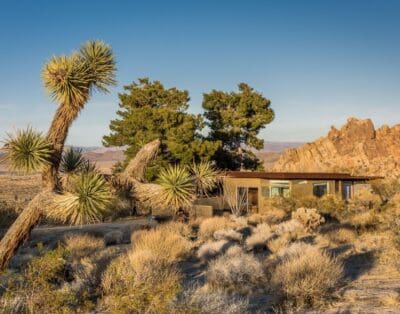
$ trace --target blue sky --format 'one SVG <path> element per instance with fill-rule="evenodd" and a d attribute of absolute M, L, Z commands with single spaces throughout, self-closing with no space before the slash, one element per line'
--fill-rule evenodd
<path fill-rule="evenodd" d="M 239 82 L 247 82 L 270 99 L 277 118 L 261 132 L 261 136 L 269 141 L 310 141 L 326 133 L 331 125 L 341 126 L 349 116 L 373 119 L 376 125 L 400 123 L 400 1 L 349 1 L 174 1 L 24 1 L 0 0 L 0 138 L 4 133 L 28 125 L 46 131 L 56 106 L 45 93 L 40 77 L 41 67 L 51 55 L 70 52 L 88 39 L 102 39 L 112 45 L 118 64 L 118 85 L 107 95 L 96 94 L 71 128 L 68 144 L 89 146 L 100 145 L 102 136 L 108 132 L 108 125 L 118 107 L 118 94 L 124 86 L 143 76 L 162 81 L 168 87 L 175 86 L 189 91 L 191 96 L 190 112 L 201 113 L 202 94 L 214 88 L 229 91 L 234 90 Z"/>

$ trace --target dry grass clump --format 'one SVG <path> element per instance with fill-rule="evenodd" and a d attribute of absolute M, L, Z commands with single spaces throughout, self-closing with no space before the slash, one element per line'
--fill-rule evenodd
<path fill-rule="evenodd" d="M 132 267 L 130 266 L 129 259 L 127 255 L 122 255 L 112 260 L 108 266 L 104 273 L 103 273 L 101 282 L 101 286 L 105 294 L 109 294 L 117 291 L 122 286 L 127 286 L 134 281 L 135 277 Z"/>
<path fill-rule="evenodd" d="M 180 301 L 171 311 L 173 313 L 196 313 L 219 314 L 223 313 L 226 314 L 241 314 L 249 312 L 249 302 L 248 298 L 236 294 L 228 293 L 220 290 L 216 291 L 211 291 L 202 287 L 194 287 L 189 289 L 188 289 L 183 293 L 183 297 Z"/>
<path fill-rule="evenodd" d="M 299 307 L 314 305 L 322 302 L 328 299 L 330 295 L 339 284 L 343 276 L 343 267 L 337 260 L 325 252 L 311 245 L 303 244 L 292 244 L 283 255 L 280 262 L 272 274 L 272 283 L 276 285 L 281 291 L 288 302 L 292 303 Z"/>
<path fill-rule="evenodd" d="M 295 233 L 288 232 L 286 233 L 285 233 L 280 236 L 270 240 L 267 244 L 268 249 L 273 253 L 276 253 L 284 248 L 288 246 L 297 239 L 297 234 Z"/>
<path fill-rule="evenodd" d="M 229 241 L 228 241 L 224 239 L 223 240 L 208 242 L 204 243 L 198 250 L 197 253 L 198 258 L 199 258 L 204 261 L 206 261 L 216 257 L 217 256 L 223 253 L 229 245 Z"/>
<path fill-rule="evenodd" d="M 235 246 L 228 249 L 225 254 L 210 262 L 206 275 L 208 285 L 211 289 L 218 290 L 222 290 L 228 292 L 251 292 L 264 281 L 264 276 L 263 267 L 261 263 L 254 255 L 245 253 L 243 251 L 240 247 Z"/>
<path fill-rule="evenodd" d="M 265 223 L 264 223 L 257 225 L 254 229 L 251 235 L 246 239 L 245 243 L 246 249 L 251 250 L 261 248 L 265 248 L 267 241 L 271 239 L 274 235 L 269 225 Z"/>
<path fill-rule="evenodd" d="M 255 226 L 262 223 L 267 223 L 267 216 L 263 214 L 256 213 L 251 215 L 247 218 L 248 220 L 248 224 L 254 226 Z"/>
<path fill-rule="evenodd" d="M 87 234 L 77 234 L 75 235 L 67 236 L 64 241 L 66 248 L 73 258 L 78 260 L 82 258 L 87 257 L 95 253 L 104 248 L 104 243 L 103 239 Z"/>
<path fill-rule="evenodd" d="M 188 255 L 192 248 L 192 243 L 169 226 L 167 225 L 148 230 L 139 231 L 132 234 L 132 252 L 137 251 L 150 251 L 160 258 L 170 263 L 174 263 Z"/>
<path fill-rule="evenodd" d="M 300 233 L 305 231 L 305 229 L 303 225 L 297 220 L 293 219 L 286 221 L 279 224 L 271 227 L 271 228 L 275 234 L 280 235 L 286 233 Z"/>
<path fill-rule="evenodd" d="M 104 305 L 109 312 L 128 313 L 163 313 L 168 312 L 173 302 L 181 290 L 181 276 L 175 266 L 178 261 L 187 256 L 192 247 L 191 242 L 180 234 L 177 230 L 177 226 L 166 225 L 150 230 L 137 232 L 132 235 L 132 247 L 127 256 L 124 256 L 111 263 L 104 276 L 102 286 L 106 295 L 104 299 Z"/>
<path fill-rule="evenodd" d="M 276 224 L 279 223 L 284 220 L 287 215 L 286 211 L 280 208 L 274 207 L 268 207 L 267 209 L 262 211 L 262 213 L 252 214 L 254 215 L 249 216 L 248 220 L 250 225 L 256 225 L 260 223 Z"/>
<path fill-rule="evenodd" d="M 374 226 L 378 223 L 377 218 L 375 214 L 372 210 L 368 210 L 370 211 L 365 211 L 357 213 L 354 214 L 347 218 L 347 222 L 355 227 L 355 228 L 360 229 L 364 229 L 369 228 Z"/>
<path fill-rule="evenodd" d="M 148 265 L 147 269 L 153 269 L 148 273 L 138 273 L 131 264 L 127 256 L 123 255 L 111 263 L 104 274 L 102 284 L 104 295 L 102 302 L 105 312 L 118 313 L 166 313 L 181 290 L 181 277 L 178 271 L 173 267 L 169 266 L 156 269 L 158 265 Z"/>
<path fill-rule="evenodd" d="M 167 230 L 178 234 L 185 238 L 189 238 L 188 239 L 192 236 L 192 227 L 188 224 L 176 221 L 172 221 L 170 222 L 169 222 L 160 226 L 159 228 L 162 228 L 163 230 Z"/>
<path fill-rule="evenodd" d="M 210 218 L 205 219 L 200 223 L 199 230 L 198 234 L 201 239 L 206 240 L 212 238 L 215 231 L 223 229 L 227 229 L 233 226 L 233 223 L 231 219 L 227 217 L 214 217 Z"/>
<path fill-rule="evenodd" d="M 217 230 L 214 234 L 213 236 L 215 240 L 226 240 L 231 241 L 242 242 L 243 239 L 243 235 L 237 231 L 232 229 L 224 229 L 220 230 Z"/>
<path fill-rule="evenodd" d="M 356 234 L 354 230 L 346 228 L 340 228 L 335 230 L 331 230 L 326 234 L 329 240 L 337 244 L 346 244 L 353 243 L 356 239 Z"/>
<path fill-rule="evenodd" d="M 381 304 L 384 306 L 395 307 L 399 308 L 400 306 L 400 293 L 395 291 L 391 291 L 393 292 L 387 292 L 382 295 L 380 299 Z"/>
<path fill-rule="evenodd" d="M 311 208 L 313 209 L 301 207 L 303 208 L 298 208 L 296 211 L 292 212 L 292 219 L 296 219 L 297 220 L 309 231 L 315 230 L 317 227 L 325 222 L 325 219 L 318 213 L 317 209 L 313 208 Z"/>

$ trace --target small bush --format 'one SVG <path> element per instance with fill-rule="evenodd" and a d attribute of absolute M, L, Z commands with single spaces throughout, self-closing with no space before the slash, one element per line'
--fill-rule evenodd
<path fill-rule="evenodd" d="M 215 231 L 229 228 L 233 226 L 233 224 L 232 220 L 227 217 L 214 217 L 205 219 L 200 223 L 198 235 L 199 234 L 200 239 L 206 240 L 212 238 Z"/>
<path fill-rule="evenodd" d="M 353 230 L 345 228 L 341 228 L 336 230 L 332 230 L 327 233 L 329 240 L 337 244 L 353 243 L 356 239 L 356 234 Z"/>
<path fill-rule="evenodd" d="M 8 228 L 15 220 L 18 217 L 18 213 L 15 207 L 11 205 L 4 201 L 0 201 L 0 228 Z"/>
<path fill-rule="evenodd" d="M 136 272 L 125 255 L 112 262 L 107 269 L 103 277 L 102 285 L 104 294 L 102 301 L 103 305 L 107 310 L 107 312 L 116 313 L 166 313 L 181 290 L 181 278 L 179 272 L 176 271 L 174 267 L 167 267 L 156 269 L 157 265 L 149 265 L 148 269 L 153 268 L 153 271 L 145 276 L 138 277 Z"/>
<path fill-rule="evenodd" d="M 254 214 L 248 217 L 248 223 L 255 226 L 261 223 L 275 224 L 279 223 L 284 220 L 287 214 L 283 209 L 271 207 L 266 210 L 261 214 Z"/>
<path fill-rule="evenodd" d="M 325 222 L 325 219 L 318 213 L 317 209 L 313 208 L 314 209 L 304 208 L 299 208 L 294 212 L 292 214 L 292 219 L 296 219 L 298 221 L 309 231 L 315 230 L 318 226 Z"/>
<path fill-rule="evenodd" d="M 243 238 L 243 235 L 237 231 L 236 231 L 232 229 L 225 229 L 221 230 L 217 230 L 214 234 L 214 236 L 213 236 L 215 240 L 226 240 L 231 241 L 242 242 Z"/>
<path fill-rule="evenodd" d="M 82 258 L 87 257 L 95 253 L 104 248 L 104 243 L 103 239 L 92 236 L 88 234 L 76 234 L 78 235 L 73 235 L 66 237 L 64 241 L 66 248 L 71 255 L 73 259 L 77 259 L 78 260 Z"/>
<path fill-rule="evenodd" d="M 295 233 L 287 232 L 276 238 L 270 240 L 267 244 L 268 249 L 273 253 L 276 253 L 284 248 L 288 246 L 297 239 L 297 234 Z"/>
<path fill-rule="evenodd" d="M 161 226 L 161 227 L 163 230 L 167 230 L 180 235 L 185 238 L 187 238 L 189 239 L 192 235 L 193 234 L 191 226 L 185 223 L 175 221 L 171 221 L 173 222 L 170 222 Z"/>
<path fill-rule="evenodd" d="M 353 226 L 358 229 L 364 229 L 374 227 L 378 222 L 377 215 L 371 210 L 367 211 L 366 211 L 355 213 L 349 216 L 346 221 Z"/>
<path fill-rule="evenodd" d="M 265 223 L 256 226 L 253 231 L 251 235 L 246 239 L 245 244 L 247 249 L 250 250 L 262 248 L 265 248 L 267 241 L 271 239 L 274 235 L 269 225 Z"/>
<path fill-rule="evenodd" d="M 59 247 L 54 250 L 42 253 L 40 256 L 33 258 L 22 272 L 22 276 L 12 276 L 6 284 L 6 291 L 3 295 L 0 304 L 12 304 L 19 300 L 16 306 L 20 308 L 20 312 L 39 313 L 59 313 L 69 311 L 69 305 L 73 304 L 74 300 L 73 294 L 69 291 L 62 288 L 62 284 L 66 281 L 67 269 L 67 252 L 63 247 Z"/>
<path fill-rule="evenodd" d="M 272 275 L 272 282 L 280 289 L 287 300 L 299 307 L 317 304 L 328 299 L 330 295 L 339 284 L 343 276 L 343 267 L 337 260 L 319 249 L 310 245 L 304 244 L 290 247 L 283 256 L 281 261 L 276 268 Z"/>
<path fill-rule="evenodd" d="M 256 213 L 251 215 L 248 218 L 248 224 L 253 226 L 257 226 L 259 224 L 263 223 L 267 223 L 267 216 L 263 214 Z"/>
<path fill-rule="evenodd" d="M 128 286 L 135 280 L 135 275 L 130 263 L 129 259 L 127 255 L 122 255 L 112 260 L 106 269 L 102 276 L 101 284 L 103 291 L 107 294 L 115 293 L 116 294 L 124 293 L 124 287 Z"/>
<path fill-rule="evenodd" d="M 292 219 L 288 221 L 286 221 L 284 222 L 274 226 L 272 226 L 272 229 L 275 234 L 280 235 L 286 233 L 297 233 L 304 232 L 304 227 L 298 220 Z"/>
<path fill-rule="evenodd" d="M 210 291 L 206 289 L 194 287 L 185 291 L 182 298 L 171 311 L 173 313 L 194 313 L 221 314 L 221 313 L 228 314 L 240 314 L 249 313 L 249 300 L 245 297 L 221 291 Z"/>
<path fill-rule="evenodd" d="M 168 225 L 164 226 L 161 226 L 154 229 L 135 232 L 132 235 L 132 252 L 136 250 L 139 251 L 151 251 L 159 258 L 164 260 L 170 263 L 174 263 L 188 255 L 192 247 L 192 243 L 181 235 Z"/>
<path fill-rule="evenodd" d="M 201 260 L 206 261 L 216 257 L 217 256 L 222 254 L 226 249 L 229 245 L 229 241 L 225 240 L 223 240 L 208 242 L 204 243 L 198 250 L 197 255 Z"/>
<path fill-rule="evenodd" d="M 263 266 L 253 255 L 244 253 L 240 248 L 236 246 L 228 249 L 225 254 L 215 260 L 210 262 L 209 267 L 206 273 L 207 281 L 208 284 L 211 289 L 221 290 L 228 292 L 249 292 L 254 291 L 254 288 L 259 286 L 264 280 Z"/>

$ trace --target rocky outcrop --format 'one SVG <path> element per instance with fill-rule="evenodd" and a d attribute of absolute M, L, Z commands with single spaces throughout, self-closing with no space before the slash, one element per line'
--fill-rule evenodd
<path fill-rule="evenodd" d="M 385 125 L 376 130 L 370 119 L 362 120 L 354 118 L 349 118 L 344 126 L 340 130 L 332 126 L 327 136 L 320 138 L 314 142 L 306 144 L 298 148 L 290 149 L 285 151 L 274 165 L 273 171 L 346 171 L 355 174 L 361 174 L 380 175 L 391 177 L 400 175 L 400 124 L 390 127 Z"/>

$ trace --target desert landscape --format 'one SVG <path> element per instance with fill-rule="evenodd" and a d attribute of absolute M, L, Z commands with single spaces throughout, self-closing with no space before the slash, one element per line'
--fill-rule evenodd
<path fill-rule="evenodd" d="M 204 1 L 200 2 L 72 1 L 5 2 L 0 11 L 0 57 L 0 314 L 72 313 L 143 314 L 380 313 L 400 313 L 400 184 L 399 57 L 400 3 L 393 1 L 377 2 L 354 0 L 343 2 L 314 1 L 270 2 Z"/>

